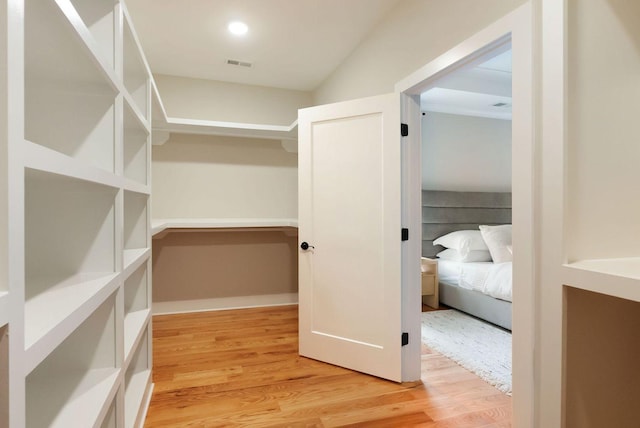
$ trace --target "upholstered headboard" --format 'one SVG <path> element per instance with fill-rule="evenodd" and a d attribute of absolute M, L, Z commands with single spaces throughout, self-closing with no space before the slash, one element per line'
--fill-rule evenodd
<path fill-rule="evenodd" d="M 510 224 L 512 220 L 511 203 L 511 193 L 487 192 L 458 192 L 422 190 L 422 256 L 427 257 L 433 257 L 444 248 L 440 246 L 433 246 L 433 241 L 439 237 L 456 230 L 477 230 L 479 225 Z"/>

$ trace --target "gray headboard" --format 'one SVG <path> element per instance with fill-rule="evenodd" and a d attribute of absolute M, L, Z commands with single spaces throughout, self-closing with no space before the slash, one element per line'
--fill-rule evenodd
<path fill-rule="evenodd" d="M 485 192 L 458 192 L 422 190 L 422 256 L 431 258 L 444 249 L 440 246 L 433 246 L 433 240 L 448 233 L 458 230 L 477 230 L 479 225 L 511 224 L 512 219 L 511 206 L 511 193 Z"/>

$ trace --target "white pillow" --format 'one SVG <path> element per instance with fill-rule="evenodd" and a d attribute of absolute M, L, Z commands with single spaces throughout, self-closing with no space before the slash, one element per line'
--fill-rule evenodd
<path fill-rule="evenodd" d="M 462 230 L 460 231 L 455 231 L 440 237 L 433 241 L 433 245 L 440 245 L 446 248 L 458 250 L 465 258 L 470 251 L 487 251 L 488 249 L 479 230 Z"/>
<path fill-rule="evenodd" d="M 509 225 L 489 226 L 483 225 L 479 226 L 480 231 L 485 242 L 491 254 L 494 263 L 503 263 L 512 261 L 512 254 L 508 247 L 512 245 L 512 225 L 508 224 Z"/>
<path fill-rule="evenodd" d="M 489 250 L 470 250 L 466 255 L 461 253 L 457 250 L 451 249 L 446 249 L 440 252 L 436 255 L 439 259 L 460 262 L 491 262 L 492 260 Z"/>

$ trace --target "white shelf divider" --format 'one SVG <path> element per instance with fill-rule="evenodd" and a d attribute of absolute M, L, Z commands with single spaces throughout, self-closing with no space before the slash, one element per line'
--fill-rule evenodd
<path fill-rule="evenodd" d="M 140 117 L 146 118 L 150 110 L 149 106 L 150 76 L 146 62 L 142 54 L 137 36 L 131 25 L 129 17 L 125 7 L 123 8 L 124 16 L 123 55 L 123 79 L 125 87 L 129 97 L 133 104 L 140 113 Z M 149 122 L 145 119 L 144 122 Z"/>
<path fill-rule="evenodd" d="M 150 132 L 147 122 L 144 122 L 140 116 L 131 105 L 125 102 L 124 111 L 124 175 L 128 179 L 145 186 L 148 184 L 148 147 Z"/>
<path fill-rule="evenodd" d="M 144 410 L 143 406 L 145 405 L 144 401 L 145 395 L 149 394 L 151 375 L 151 370 L 147 369 L 133 374 L 130 379 L 128 384 L 125 401 L 125 428 L 134 428 L 140 411 Z"/>
<path fill-rule="evenodd" d="M 123 186 L 123 179 L 105 170 L 89 165 L 71 157 L 51 149 L 29 141 L 24 141 L 23 146 L 25 157 L 25 167 L 40 171 L 67 177 L 72 177 L 81 180 L 116 188 Z"/>
<path fill-rule="evenodd" d="M 65 428 L 77 426 L 92 427 L 101 422 L 100 415 L 107 412 L 106 405 L 115 394 L 117 388 L 120 370 L 115 368 L 107 368 L 103 369 L 96 369 L 78 373 L 66 372 L 52 373 L 50 377 L 40 378 L 36 381 L 28 383 L 28 387 L 34 391 L 31 396 L 29 401 L 34 410 L 28 413 L 29 426 L 36 428 L 42 427 L 57 428 Z M 56 391 L 52 389 L 52 385 L 56 385 L 56 389 L 68 390 L 73 388 L 73 393 L 64 404 L 60 412 L 57 407 L 52 408 L 52 405 L 59 404 L 54 399 Z M 80 376 L 80 381 L 76 380 Z"/>
<path fill-rule="evenodd" d="M 123 251 L 123 256 L 124 260 L 123 267 L 123 274 L 125 278 L 128 278 L 132 273 L 134 271 L 147 260 L 151 252 L 151 248 L 138 248 L 134 249 L 128 249 Z"/>
<path fill-rule="evenodd" d="M 122 184 L 123 189 L 129 192 L 137 193 L 147 195 L 151 194 L 150 186 L 142 184 L 133 180 L 128 179 L 123 177 L 123 186 Z"/>
<path fill-rule="evenodd" d="M 68 427 L 73 426 L 92 427 L 100 425 L 108 410 L 118 389 L 122 373 L 118 365 L 115 349 L 116 329 L 116 297 L 114 293 L 94 311 L 52 352 L 39 365 L 29 372 L 26 378 L 27 419 L 26 425 L 30 427 Z"/>
<path fill-rule="evenodd" d="M 140 343 L 140 341 L 146 331 L 146 328 L 151 317 L 151 309 L 138 310 L 140 311 L 131 312 L 125 316 L 124 327 L 125 333 L 124 337 L 125 349 L 125 366 L 128 366 L 131 362 L 133 356 L 133 352 Z"/>
<path fill-rule="evenodd" d="M 100 428 L 117 428 L 117 423 L 118 425 L 117 418 L 118 416 L 116 402 L 114 401 L 111 405 L 111 406 L 108 410 L 106 415 Z"/>
<path fill-rule="evenodd" d="M 151 371 L 149 365 L 149 355 L 150 349 L 149 344 L 148 329 L 145 329 L 131 358 L 125 374 L 125 428 L 132 428 L 136 426 L 136 423 L 146 410 L 145 396 L 149 396 L 151 389 Z"/>
<path fill-rule="evenodd" d="M 63 341 L 119 287 L 120 275 L 115 273 L 109 274 L 78 274 L 59 282 L 53 286 L 48 285 L 50 279 L 32 281 L 33 288 L 45 290 L 28 299 L 25 305 L 25 365 L 27 372 L 31 371 Z M 36 284 L 43 281 L 43 285 Z"/>
<path fill-rule="evenodd" d="M 116 87 L 118 80 L 114 71 L 115 15 L 114 3 L 109 8 L 109 2 L 101 2 L 90 0 L 56 0 L 59 7 L 71 25 L 75 29 L 75 33 L 82 41 L 90 53 L 103 71 Z"/>

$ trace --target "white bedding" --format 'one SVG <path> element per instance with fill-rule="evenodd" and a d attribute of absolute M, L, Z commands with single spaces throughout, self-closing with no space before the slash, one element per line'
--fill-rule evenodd
<path fill-rule="evenodd" d="M 441 280 L 467 289 L 479 291 L 492 297 L 512 302 L 512 262 L 498 263 L 487 262 L 469 263 L 442 260 L 438 260 L 438 274 Z"/>

